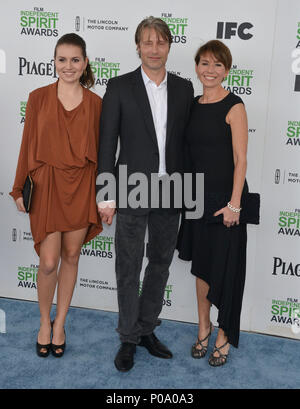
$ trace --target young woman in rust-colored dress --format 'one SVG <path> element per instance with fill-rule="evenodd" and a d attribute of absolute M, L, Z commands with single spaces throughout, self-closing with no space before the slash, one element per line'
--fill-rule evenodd
<path fill-rule="evenodd" d="M 26 110 L 26 118 L 14 185 L 11 194 L 15 201 L 19 211 L 25 211 L 22 194 L 23 185 L 28 174 L 33 178 L 34 189 L 29 216 L 35 250 L 40 258 L 37 283 L 39 304 L 41 317 L 39 334 L 37 340 L 37 354 L 42 357 L 48 356 L 50 351 L 57 357 L 61 357 L 64 353 L 66 342 L 64 327 L 66 317 L 71 301 L 77 276 L 79 258 L 82 245 L 100 233 L 102 229 L 101 222 L 96 208 L 95 185 L 99 131 L 99 121 L 102 103 L 102 99 L 88 89 L 95 83 L 86 54 L 86 46 L 84 40 L 76 34 L 66 34 L 58 40 L 54 54 L 56 70 L 59 78 L 56 83 L 37 89 L 30 93 Z M 51 324 L 50 313 L 56 286 L 57 288 L 57 304 L 55 321 Z"/>

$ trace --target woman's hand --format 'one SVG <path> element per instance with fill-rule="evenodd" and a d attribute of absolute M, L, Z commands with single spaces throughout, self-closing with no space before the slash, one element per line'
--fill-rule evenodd
<path fill-rule="evenodd" d="M 217 215 L 223 214 L 223 222 L 225 226 L 230 227 L 235 225 L 239 225 L 239 223 L 240 213 L 232 212 L 234 211 L 230 210 L 227 206 L 214 213 L 214 216 L 219 216 Z"/>
<path fill-rule="evenodd" d="M 15 202 L 18 210 L 25 213 L 26 211 L 25 206 L 24 208 L 24 204 L 23 197 L 19 197 Z"/>
<path fill-rule="evenodd" d="M 99 202 L 98 205 L 98 211 L 102 222 L 107 224 L 110 225 L 112 224 L 113 218 L 116 211 L 115 208 L 116 206 L 115 201 L 110 201 L 108 202 Z"/>

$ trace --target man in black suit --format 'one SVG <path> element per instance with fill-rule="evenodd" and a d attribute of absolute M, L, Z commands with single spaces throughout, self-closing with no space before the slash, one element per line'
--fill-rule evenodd
<path fill-rule="evenodd" d="M 109 80 L 104 98 L 101 117 L 98 174 L 102 175 L 107 172 L 117 176 L 117 191 L 128 189 L 129 195 L 134 186 L 124 186 L 118 171 L 126 165 L 128 177 L 136 172 L 143 173 L 150 184 L 152 174 L 157 174 L 163 185 L 164 176 L 183 172 L 183 146 L 184 132 L 189 116 L 190 108 L 193 98 L 193 87 L 191 82 L 167 72 L 165 66 L 170 49 L 172 38 L 168 25 L 159 18 L 149 17 L 141 22 L 136 30 L 135 39 L 138 53 L 142 63 L 140 67 L 134 71 Z M 152 355 L 162 358 L 172 358 L 172 353 L 158 339 L 154 333 L 162 307 L 165 288 L 176 243 L 180 209 L 175 209 L 171 202 L 171 208 L 165 209 L 159 199 L 159 208 L 152 208 L 150 186 L 148 190 L 149 195 L 146 206 L 121 206 L 121 197 L 105 197 L 105 201 L 98 203 L 99 212 L 103 222 L 111 224 L 115 211 L 114 207 L 116 200 L 117 214 L 115 243 L 116 249 L 116 273 L 118 292 L 119 316 L 118 331 L 120 335 L 121 346 L 115 359 L 117 369 L 124 372 L 130 370 L 134 363 L 133 357 L 136 350 L 136 345 L 146 347 Z M 145 232 L 147 227 L 149 235 L 147 254 L 149 262 L 145 272 L 141 294 L 139 297 L 139 285 L 144 249 Z M 120 148 L 117 164 L 115 162 L 119 138 Z"/>

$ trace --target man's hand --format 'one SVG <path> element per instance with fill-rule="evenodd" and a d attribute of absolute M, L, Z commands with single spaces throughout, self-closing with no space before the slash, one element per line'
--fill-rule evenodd
<path fill-rule="evenodd" d="M 107 224 L 110 225 L 112 224 L 113 217 L 115 213 L 115 208 L 116 206 L 115 201 L 109 201 L 107 202 L 103 201 L 98 203 L 98 211 L 101 218 L 102 222 Z"/>

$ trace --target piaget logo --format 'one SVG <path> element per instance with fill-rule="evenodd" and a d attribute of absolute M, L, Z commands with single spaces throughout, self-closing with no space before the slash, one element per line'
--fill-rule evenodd
<path fill-rule="evenodd" d="M 22 125 L 25 121 L 25 117 L 26 109 L 27 102 L 23 101 L 21 101 L 20 104 L 20 122 Z"/>
<path fill-rule="evenodd" d="M 293 327 L 298 326 L 300 317 L 300 302 L 296 299 L 289 298 L 285 301 L 283 300 L 278 300 L 272 299 L 271 313 L 272 315 L 271 322 L 287 325 L 293 326 Z M 295 332 L 293 328 L 291 329 Z"/>
<path fill-rule="evenodd" d="M 250 69 L 238 68 L 237 65 L 233 65 L 228 75 L 224 81 L 224 88 L 230 91 L 235 94 L 241 95 L 243 94 L 250 95 L 252 94 L 252 90 L 254 75 L 254 70 Z"/>
<path fill-rule="evenodd" d="M 19 266 L 18 269 L 17 275 L 18 283 L 18 287 L 29 288 L 37 288 L 37 278 L 38 266 L 31 263 L 30 267 L 23 266 Z"/>
<path fill-rule="evenodd" d="M 97 235 L 94 239 L 83 245 L 81 251 L 81 255 L 85 256 L 89 256 L 105 258 L 110 258 L 114 257 L 112 252 L 114 243 L 114 238 L 112 237 L 106 237 L 101 235 Z"/>
<path fill-rule="evenodd" d="M 300 263 L 296 264 L 290 261 L 286 261 L 282 259 L 279 257 L 273 257 L 273 270 L 272 275 L 277 276 L 283 275 L 289 277 L 289 276 L 293 277 L 297 277 L 300 278 Z"/>
<path fill-rule="evenodd" d="M 161 19 L 166 22 L 170 30 L 172 37 L 173 43 L 181 43 L 183 44 L 187 42 L 187 38 L 186 34 L 188 25 L 188 19 L 184 17 L 181 17 L 173 16 L 172 13 L 161 13 Z"/>
<path fill-rule="evenodd" d="M 20 11 L 20 17 L 21 35 L 44 36 L 49 36 L 58 37 L 58 31 L 57 27 L 58 21 L 58 12 L 53 12 L 45 11 L 44 8 L 34 7 L 34 10 L 24 10 Z"/>
<path fill-rule="evenodd" d="M 278 234 L 294 236 L 296 236 L 300 237 L 300 211 L 297 210 L 299 209 L 294 209 L 298 211 L 280 211 L 279 216 L 278 226 L 280 227 Z"/>
<path fill-rule="evenodd" d="M 95 85 L 107 85 L 108 80 L 111 78 L 118 76 L 120 71 L 120 63 L 106 61 L 104 57 L 100 58 L 96 57 L 94 61 L 90 61 L 91 68 L 93 73 L 94 73 L 95 79 Z"/>
<path fill-rule="evenodd" d="M 47 60 L 46 62 L 40 61 L 34 61 L 28 60 L 24 57 L 19 57 L 19 71 L 18 75 L 22 76 L 25 75 L 30 75 L 49 76 L 57 79 L 55 65 L 53 59 L 48 62 Z"/>
<path fill-rule="evenodd" d="M 286 145 L 296 146 L 300 146 L 300 121 L 288 121 L 288 125 L 286 135 L 287 136 Z"/>

